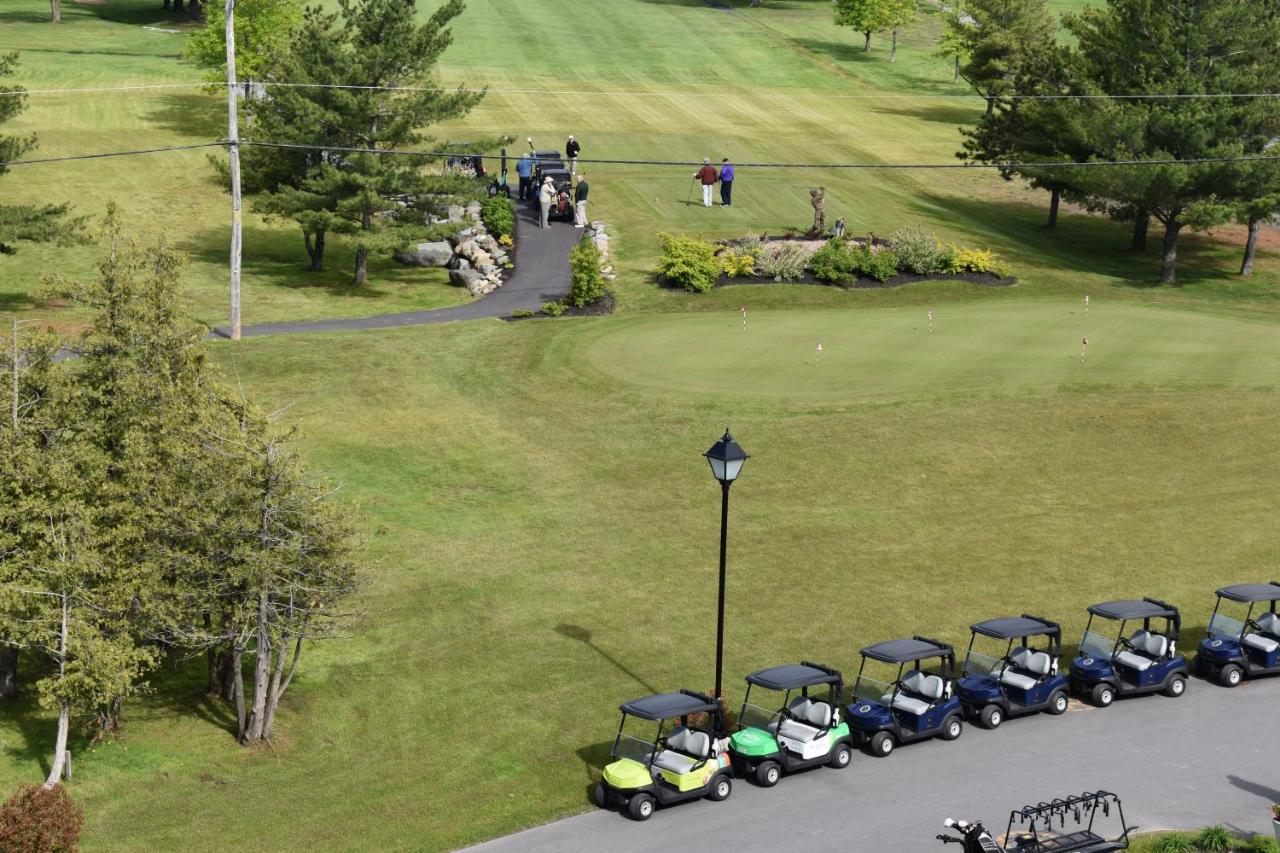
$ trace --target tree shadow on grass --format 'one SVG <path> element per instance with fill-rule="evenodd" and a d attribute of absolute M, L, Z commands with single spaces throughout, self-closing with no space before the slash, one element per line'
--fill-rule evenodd
<path fill-rule="evenodd" d="M 146 119 L 166 129 L 187 136 L 211 140 L 224 138 L 227 132 L 225 99 L 220 99 L 213 95 L 192 93 L 163 95 L 155 99 L 155 106 L 148 111 Z"/>
<path fill-rule="evenodd" d="M 34 684 L 24 682 L 21 686 L 22 692 L 17 698 L 0 700 L 0 711 L 17 731 L 20 741 L 7 739 L 0 741 L 0 749 L 17 763 L 39 769 L 39 779 L 33 771 L 30 782 L 42 782 L 50 771 L 56 737 L 57 717 L 40 707 L 36 698 Z M 74 755 L 79 745 L 74 726 L 69 741 L 69 747 Z"/>
<path fill-rule="evenodd" d="M 193 716 L 232 735 L 236 732 L 236 719 L 233 706 L 221 699 L 206 692 L 208 672 L 205 657 L 180 655 L 175 653 L 167 657 L 148 679 L 149 694 L 141 700 L 126 704 L 122 722 L 126 727 L 130 721 L 182 718 Z"/>
<path fill-rule="evenodd" d="M 586 776 L 584 792 L 587 799 L 594 803 L 594 790 L 596 785 L 600 780 L 604 767 L 614 760 L 612 753 L 614 741 L 610 740 L 585 746 L 575 751 L 582 762 Z"/>
<path fill-rule="evenodd" d="M 924 106 L 881 108 L 874 111 L 882 114 L 917 118 L 924 121 L 949 125 L 957 127 L 976 125 L 982 118 L 985 107 L 976 94 L 973 100 L 954 98 L 953 103 Z M 955 139 L 956 149 L 959 150 L 962 139 L 957 131 Z"/>
<path fill-rule="evenodd" d="M 555 631 L 565 637 L 580 642 L 595 652 L 602 658 L 618 670 L 636 682 L 651 693 L 658 693 L 657 689 L 642 677 L 612 655 L 598 646 L 594 641 L 590 630 L 577 625 L 561 623 L 555 627 Z"/>
<path fill-rule="evenodd" d="M 29 310 L 38 307 L 40 303 L 28 293 L 0 293 L 0 314 L 10 313 L 25 310 Z"/>

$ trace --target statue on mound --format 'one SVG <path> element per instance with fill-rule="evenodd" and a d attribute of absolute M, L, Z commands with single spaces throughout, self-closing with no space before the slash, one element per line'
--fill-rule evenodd
<path fill-rule="evenodd" d="M 814 209 L 814 219 L 810 234 L 819 236 L 825 234 L 825 187 L 810 189 L 811 204 Z"/>

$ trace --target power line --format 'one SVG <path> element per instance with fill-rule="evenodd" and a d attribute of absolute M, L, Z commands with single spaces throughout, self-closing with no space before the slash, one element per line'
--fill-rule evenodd
<path fill-rule="evenodd" d="M 181 151 L 224 146 L 223 141 L 194 144 L 110 152 L 17 160 L 0 162 L 0 167 L 5 167 L 56 163 L 110 158 L 176 151 Z"/>

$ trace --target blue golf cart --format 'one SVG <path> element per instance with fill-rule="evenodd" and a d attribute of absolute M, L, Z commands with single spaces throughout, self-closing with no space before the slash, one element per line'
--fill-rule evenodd
<path fill-rule="evenodd" d="M 863 648 L 860 653 L 862 660 L 853 689 L 854 701 L 845 708 L 852 735 L 876 757 L 888 756 L 898 744 L 938 737 L 951 741 L 961 736 L 963 710 L 960 700 L 952 695 L 956 653 L 950 645 L 918 636 L 913 638 L 885 642 Z M 879 681 L 866 674 L 868 660 L 897 667 L 897 674 L 892 682 Z M 936 672 L 926 671 L 926 662 L 937 659 Z"/>
<path fill-rule="evenodd" d="M 1064 713 L 1068 705 L 1068 679 L 1059 672 L 1061 629 L 1056 622 L 1025 614 L 1021 616 L 992 619 L 971 625 L 971 639 L 962 668 L 963 677 L 958 681 L 956 692 L 967 715 L 986 728 L 995 729 L 1005 718 L 1043 711 L 1056 715 Z M 974 650 L 980 636 L 1003 644 L 1003 654 L 998 658 Z"/>
<path fill-rule="evenodd" d="M 1187 686 L 1188 666 L 1186 659 L 1175 651 L 1180 629 L 1180 615 L 1177 607 L 1156 599 L 1144 598 L 1140 600 L 1117 600 L 1088 606 L 1090 616 L 1079 649 L 1079 655 L 1072 661 L 1070 681 L 1072 692 L 1089 698 L 1098 707 L 1108 707 L 1116 697 L 1160 692 L 1171 697 L 1182 696 Z M 1119 623 L 1115 638 L 1092 631 L 1095 619 Z M 1139 621 L 1142 626 L 1129 636 L 1125 632 L 1126 625 Z"/>
<path fill-rule="evenodd" d="M 1218 600 L 1208 626 L 1207 635 L 1200 643 L 1195 662 L 1197 672 L 1207 678 L 1213 678 L 1226 687 L 1236 687 L 1246 674 L 1250 677 L 1280 673 L 1280 615 L 1275 611 L 1280 597 L 1280 581 L 1266 584 L 1258 583 L 1234 585 L 1217 590 Z M 1223 601 L 1232 602 L 1233 612 L 1239 612 L 1237 605 L 1245 605 L 1244 620 L 1240 621 L 1223 612 Z"/>

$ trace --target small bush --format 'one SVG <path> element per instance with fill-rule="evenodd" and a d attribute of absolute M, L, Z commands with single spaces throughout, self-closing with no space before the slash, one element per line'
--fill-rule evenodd
<path fill-rule="evenodd" d="M 1219 824 L 1201 829 L 1194 841 L 1196 848 L 1204 853 L 1229 853 L 1236 848 L 1238 840 L 1229 830 Z"/>
<path fill-rule="evenodd" d="M 527 309 L 517 309 L 512 312 L 510 316 L 514 318 L 522 319 L 534 317 L 538 313 Z"/>
<path fill-rule="evenodd" d="M 1152 848 L 1153 853 L 1197 853 L 1195 843 L 1192 837 L 1185 833 L 1172 833 L 1160 838 Z"/>
<path fill-rule="evenodd" d="M 939 252 L 937 265 L 940 272 L 951 274 L 958 274 L 965 271 L 964 267 L 960 262 L 960 254 L 961 250 L 955 243 L 939 244 Z"/>
<path fill-rule="evenodd" d="M 858 266 L 861 259 L 858 250 L 836 236 L 830 240 L 809 259 L 809 268 L 818 279 L 836 284 L 848 284 L 858 277 Z"/>
<path fill-rule="evenodd" d="M 1273 836 L 1255 835 L 1243 849 L 1247 853 L 1280 853 L 1280 845 Z"/>
<path fill-rule="evenodd" d="M 74 803 L 66 789 L 59 785 L 46 789 L 38 785 L 23 786 L 0 807 L 0 849 L 9 853 L 69 853 L 78 850 L 78 841 L 84 818 L 82 810 Z"/>
<path fill-rule="evenodd" d="M 540 310 L 542 314 L 552 317 L 558 317 L 564 314 L 566 310 L 566 306 L 562 303 L 558 302 L 546 302 L 541 305 Z"/>
<path fill-rule="evenodd" d="M 964 271 L 976 273 L 985 273 L 994 272 L 1002 266 L 994 253 L 988 250 L 968 249 L 960 249 L 956 261 Z"/>
<path fill-rule="evenodd" d="M 899 268 L 918 274 L 927 274 L 941 271 L 941 248 L 936 238 L 917 227 L 908 229 L 901 229 L 892 233 L 887 241 L 888 248 L 897 256 Z"/>
<path fill-rule="evenodd" d="M 591 240 L 583 239 L 569 252 L 569 259 L 572 275 L 572 288 L 569 299 L 574 306 L 582 307 L 595 302 L 605 295 L 606 283 L 601 270 L 601 254 Z"/>
<path fill-rule="evenodd" d="M 515 214 L 514 203 L 508 198 L 501 196 L 485 197 L 481 202 L 481 217 L 487 230 L 499 240 L 505 237 L 510 238 L 514 231 L 515 223 Z"/>
<path fill-rule="evenodd" d="M 898 259 L 894 252 L 886 248 L 874 249 L 864 247 L 858 254 L 858 267 L 860 272 L 868 277 L 880 282 L 885 282 L 898 271 Z"/>
<path fill-rule="evenodd" d="M 658 273 L 661 278 L 692 292 L 705 293 L 714 287 L 721 271 L 720 261 L 715 255 L 716 247 L 711 243 L 691 237 L 663 233 L 659 235 L 663 244 L 662 256 L 659 261 Z"/>
<path fill-rule="evenodd" d="M 802 247 L 790 242 L 784 242 L 774 247 L 770 247 L 763 252 L 757 263 L 757 268 L 761 274 L 771 277 L 777 282 L 796 281 L 803 276 L 808 260 L 808 254 Z"/>
<path fill-rule="evenodd" d="M 730 249 L 720 254 L 719 259 L 724 273 L 731 277 L 741 277 L 754 275 L 756 271 L 757 256 L 755 252 Z"/>
<path fill-rule="evenodd" d="M 500 234 L 497 239 L 498 244 L 504 248 L 510 248 L 515 243 L 509 234 Z"/>

